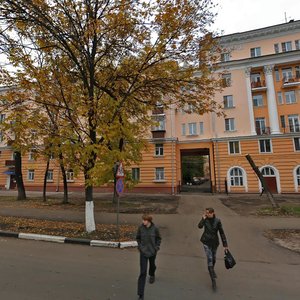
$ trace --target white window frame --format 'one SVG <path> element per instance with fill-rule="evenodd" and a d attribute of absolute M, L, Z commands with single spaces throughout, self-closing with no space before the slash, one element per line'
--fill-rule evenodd
<path fill-rule="evenodd" d="M 66 171 L 67 182 L 74 182 L 74 171 L 71 169 L 70 169 Z"/>
<path fill-rule="evenodd" d="M 223 95 L 223 99 L 224 107 L 225 109 L 232 108 L 234 108 L 234 104 L 233 95 L 225 95 L 224 97 Z"/>
<path fill-rule="evenodd" d="M 155 156 L 163 156 L 164 154 L 164 144 L 162 143 L 158 143 L 156 144 L 155 145 Z"/>
<path fill-rule="evenodd" d="M 32 160 L 31 161 L 36 159 L 34 158 L 36 157 L 34 157 L 37 151 L 37 150 L 33 148 L 32 150 L 31 148 L 28 154 L 28 160 Z"/>
<path fill-rule="evenodd" d="M 254 47 L 256 48 L 251 48 L 250 51 L 250 56 L 253 57 L 257 57 L 261 56 L 261 47 Z"/>
<path fill-rule="evenodd" d="M 285 82 L 286 82 L 290 81 L 288 80 L 294 77 L 293 76 L 292 68 L 283 68 L 282 71 L 282 77 Z"/>
<path fill-rule="evenodd" d="M 294 90 L 289 91 L 285 92 L 285 103 L 288 104 L 293 104 L 297 102 L 296 99 L 296 94 Z"/>
<path fill-rule="evenodd" d="M 166 120 L 165 115 L 160 115 L 162 116 L 157 116 L 153 117 L 154 122 L 158 124 L 152 126 L 152 130 L 155 131 L 164 131 L 166 127 Z"/>
<path fill-rule="evenodd" d="M 245 186 L 244 180 L 243 171 L 242 169 L 238 167 L 234 167 L 233 169 L 232 167 L 229 173 L 230 179 L 230 186 L 241 187 Z"/>
<path fill-rule="evenodd" d="M 295 114 L 291 115 L 288 115 L 288 119 L 289 131 L 292 132 L 300 132 L 299 117 L 299 115 Z"/>
<path fill-rule="evenodd" d="M 131 172 L 132 180 L 136 181 L 140 181 L 140 168 L 132 168 L 132 174 Z"/>
<path fill-rule="evenodd" d="M 156 167 L 155 170 L 155 181 L 163 181 L 165 180 L 165 176 L 164 167 Z"/>
<path fill-rule="evenodd" d="M 204 122 L 199 122 L 199 134 L 202 134 L 200 135 L 204 134 Z"/>
<path fill-rule="evenodd" d="M 282 51 L 283 52 L 287 52 L 292 51 L 292 42 L 290 41 L 286 41 L 288 42 L 283 42 L 281 43 Z"/>
<path fill-rule="evenodd" d="M 233 118 L 226 118 L 225 121 L 225 131 L 230 132 L 235 131 L 235 119 Z"/>
<path fill-rule="evenodd" d="M 296 50 L 300 50 L 300 40 L 295 40 L 295 48 Z"/>
<path fill-rule="evenodd" d="M 186 124 L 183 123 L 181 127 L 181 130 L 182 136 L 186 136 Z"/>
<path fill-rule="evenodd" d="M 282 96 L 282 92 L 277 92 L 277 99 L 278 105 L 280 105 L 284 104 L 283 97 Z"/>
<path fill-rule="evenodd" d="M 279 45 L 277 42 L 275 45 L 274 43 L 274 50 L 276 54 L 280 52 Z"/>
<path fill-rule="evenodd" d="M 272 153 L 272 143 L 271 139 L 259 139 L 258 142 L 259 148 L 259 152 L 264 154 L 265 153 Z M 267 141 L 270 144 L 268 145 L 267 146 Z M 269 151 L 267 151 L 268 149 L 266 148 L 269 148 Z"/>
<path fill-rule="evenodd" d="M 263 102 L 263 95 L 261 94 L 256 94 L 258 95 L 253 95 L 253 106 L 256 107 L 262 107 L 264 103 Z"/>
<path fill-rule="evenodd" d="M 232 83 L 231 73 L 225 73 L 227 74 L 222 74 L 223 86 L 226 87 L 230 87 Z"/>
<path fill-rule="evenodd" d="M 0 124 L 3 123 L 6 117 L 6 114 L 0 114 Z"/>
<path fill-rule="evenodd" d="M 298 192 L 299 192 L 300 188 L 300 165 L 296 166 L 294 169 L 294 173 L 293 171 L 294 175 L 295 191 Z"/>
<path fill-rule="evenodd" d="M 228 153 L 231 154 L 240 154 L 241 152 L 240 145 L 240 141 L 229 141 L 228 144 Z"/>
<path fill-rule="evenodd" d="M 294 151 L 296 152 L 300 151 L 300 137 L 294 137 L 293 140 L 294 147 Z"/>
<path fill-rule="evenodd" d="M 53 169 L 49 169 L 47 172 L 47 182 L 52 182 L 54 181 L 53 177 L 54 179 L 53 175 L 54 177 L 54 173 Z"/>
<path fill-rule="evenodd" d="M 27 174 L 27 180 L 30 181 L 34 181 L 35 174 L 35 170 L 33 169 L 28 169 Z"/>
<path fill-rule="evenodd" d="M 188 123 L 189 135 L 197 135 L 197 123 L 195 122 L 191 122 L 193 123 Z"/>

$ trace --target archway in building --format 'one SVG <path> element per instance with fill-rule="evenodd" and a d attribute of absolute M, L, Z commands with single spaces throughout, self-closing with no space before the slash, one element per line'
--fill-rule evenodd
<path fill-rule="evenodd" d="M 209 153 L 209 148 L 201 148 L 199 149 L 182 149 L 180 153 L 181 153 L 181 192 L 187 192 L 208 193 L 212 192 L 211 183 L 210 164 Z"/>

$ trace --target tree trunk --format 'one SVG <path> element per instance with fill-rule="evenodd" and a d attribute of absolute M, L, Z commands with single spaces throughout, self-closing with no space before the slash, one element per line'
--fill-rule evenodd
<path fill-rule="evenodd" d="M 93 192 L 93 187 L 91 186 L 86 186 L 85 189 L 85 194 L 86 202 L 85 213 L 86 231 L 89 233 L 95 231 L 96 227 L 95 225 L 94 212 Z"/>
<path fill-rule="evenodd" d="M 250 155 L 251 154 L 247 154 L 246 157 L 246 158 L 253 169 L 255 173 L 256 173 L 261 183 L 263 188 L 267 195 L 267 196 L 271 203 L 274 209 L 275 208 L 279 208 L 279 206 L 277 202 L 275 202 L 275 201 L 272 194 L 269 189 L 265 181 L 263 176 L 256 165 L 255 164 Z"/>
<path fill-rule="evenodd" d="M 26 194 L 23 180 L 22 173 L 22 161 L 21 152 L 19 151 L 15 151 L 15 175 L 18 193 L 17 200 L 26 200 Z"/>
<path fill-rule="evenodd" d="M 50 159 L 48 156 L 47 161 L 47 163 L 45 172 L 44 176 L 43 191 L 43 202 L 46 202 L 47 200 L 46 196 L 47 180 L 48 171 L 49 169 Z"/>
<path fill-rule="evenodd" d="M 63 189 L 64 193 L 63 202 L 61 203 L 66 204 L 70 203 L 69 202 L 68 197 L 68 186 L 67 182 L 66 171 L 63 162 L 63 156 L 61 152 L 59 155 L 60 168 L 62 173 L 63 181 Z"/>

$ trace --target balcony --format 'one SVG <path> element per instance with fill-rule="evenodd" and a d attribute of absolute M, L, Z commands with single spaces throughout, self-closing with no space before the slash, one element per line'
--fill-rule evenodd
<path fill-rule="evenodd" d="M 8 167 L 14 167 L 15 165 L 15 160 L 6 160 L 5 162 L 5 166 Z"/>
<path fill-rule="evenodd" d="M 252 81 L 251 84 L 251 88 L 253 92 L 258 91 L 263 91 L 267 90 L 266 84 L 264 79 L 263 81 Z"/>
<path fill-rule="evenodd" d="M 289 125 L 285 127 L 282 127 L 281 129 L 284 134 L 285 133 L 299 133 L 300 131 L 300 125 Z"/>
<path fill-rule="evenodd" d="M 152 111 L 152 115 L 160 115 L 164 114 L 164 107 L 162 106 L 159 106 L 155 107 Z"/>
<path fill-rule="evenodd" d="M 270 131 L 270 127 L 257 127 L 256 130 L 257 135 L 270 135 L 271 129 Z"/>
<path fill-rule="evenodd" d="M 167 131 L 163 130 L 152 130 L 152 137 L 153 139 L 158 138 L 165 138 L 165 132 Z"/>
<path fill-rule="evenodd" d="M 296 76 L 288 77 L 284 77 L 282 81 L 282 86 L 283 88 L 287 88 L 295 86 L 300 85 L 300 78 L 299 74 Z"/>

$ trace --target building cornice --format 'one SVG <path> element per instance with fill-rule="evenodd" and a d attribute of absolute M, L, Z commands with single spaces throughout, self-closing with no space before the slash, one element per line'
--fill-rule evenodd
<path fill-rule="evenodd" d="M 230 61 L 221 63 L 218 64 L 219 69 L 224 70 L 240 68 L 245 68 L 249 67 L 253 68 L 271 64 L 278 65 L 292 63 L 300 62 L 300 50 L 293 50 L 295 51 L 291 51 L 274 54 L 267 55 L 256 57 L 237 60 Z"/>
<path fill-rule="evenodd" d="M 300 20 L 296 21 L 291 21 L 287 23 L 280 24 L 263 28 L 261 28 L 244 32 L 240 32 L 232 34 L 221 36 L 219 38 L 221 45 L 227 45 L 229 44 L 250 42 L 254 40 L 257 40 L 281 36 L 287 34 L 287 32 L 290 34 L 296 33 L 300 31 Z"/>

